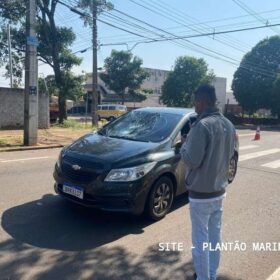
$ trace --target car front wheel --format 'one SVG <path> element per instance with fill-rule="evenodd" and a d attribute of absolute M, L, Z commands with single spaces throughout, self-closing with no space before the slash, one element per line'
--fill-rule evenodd
<path fill-rule="evenodd" d="M 167 214 L 170 209 L 171 208 L 174 196 L 174 188 L 173 183 L 171 179 L 165 176 L 159 179 L 153 186 L 149 194 L 146 205 L 146 212 L 151 219 L 156 221 L 161 219 Z"/>

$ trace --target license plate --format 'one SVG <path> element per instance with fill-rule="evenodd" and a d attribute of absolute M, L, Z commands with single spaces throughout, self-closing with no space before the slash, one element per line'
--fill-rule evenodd
<path fill-rule="evenodd" d="M 79 198 L 82 199 L 83 199 L 84 193 L 82 188 L 80 187 L 75 186 L 66 184 L 64 184 L 63 187 L 63 192 Z"/>

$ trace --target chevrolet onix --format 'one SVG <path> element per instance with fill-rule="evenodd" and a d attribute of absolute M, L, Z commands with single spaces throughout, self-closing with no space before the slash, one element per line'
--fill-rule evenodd
<path fill-rule="evenodd" d="M 166 108 L 145 108 L 132 111 L 124 115 L 100 129 L 97 133 L 91 133 L 84 136 L 62 150 L 55 166 L 54 177 L 56 182 L 54 188 L 57 193 L 74 202 L 85 206 L 94 207 L 105 210 L 129 212 L 135 214 L 140 214 L 145 211 L 153 220 L 158 220 L 164 217 L 171 207 L 174 197 L 185 192 L 184 178 L 185 174 L 185 166 L 179 155 L 181 134 L 187 134 L 190 128 L 190 124 L 196 119 L 196 115 L 192 109 Z M 229 172 L 229 181 L 233 181 L 236 171 L 238 156 L 237 150 L 235 155 L 231 162 Z"/>

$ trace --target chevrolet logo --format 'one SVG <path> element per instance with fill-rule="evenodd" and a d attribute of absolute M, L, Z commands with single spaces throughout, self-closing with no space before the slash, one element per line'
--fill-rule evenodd
<path fill-rule="evenodd" d="M 81 169 L 81 166 L 77 165 L 72 165 L 72 168 L 77 171 Z"/>

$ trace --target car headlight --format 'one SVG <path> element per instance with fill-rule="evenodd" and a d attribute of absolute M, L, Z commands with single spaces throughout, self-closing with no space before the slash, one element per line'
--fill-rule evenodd
<path fill-rule="evenodd" d="M 117 169 L 112 169 L 106 177 L 105 180 L 106 182 L 112 181 L 116 182 L 117 181 L 124 181 L 122 182 L 134 181 L 141 178 L 151 171 L 154 167 L 156 164 L 156 162 L 150 162 L 141 165 L 129 168 Z"/>

